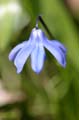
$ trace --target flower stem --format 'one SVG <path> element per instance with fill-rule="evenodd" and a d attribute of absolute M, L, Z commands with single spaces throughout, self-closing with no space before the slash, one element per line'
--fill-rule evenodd
<path fill-rule="evenodd" d="M 36 23 L 36 29 L 38 29 L 38 24 L 39 20 L 44 27 L 49 35 L 52 39 L 56 39 L 54 37 L 48 28 L 46 24 L 42 18 L 42 16 L 40 14 L 37 18 Z"/>

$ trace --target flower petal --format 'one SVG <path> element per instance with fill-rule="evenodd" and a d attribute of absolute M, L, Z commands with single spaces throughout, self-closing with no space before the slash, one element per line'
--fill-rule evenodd
<path fill-rule="evenodd" d="M 44 45 L 52 54 L 63 67 L 67 66 L 66 65 L 65 53 L 57 46 L 56 47 L 56 43 L 55 46 L 52 40 L 52 42 L 48 40 L 44 39 L 46 40 L 43 40 L 43 43 Z M 58 43 L 57 42 L 57 44 L 58 44 Z"/>
<path fill-rule="evenodd" d="M 22 70 L 25 63 L 27 59 L 31 53 L 34 47 L 35 46 L 30 45 L 26 45 L 25 47 L 21 49 L 19 53 L 17 55 L 14 61 L 14 63 L 17 69 L 17 73 L 20 73 Z"/>
<path fill-rule="evenodd" d="M 37 43 L 35 48 L 34 49 L 31 54 L 31 65 L 33 70 L 37 73 L 38 73 L 42 70 L 45 58 L 45 52 L 42 44 L 38 43 Z"/>
<path fill-rule="evenodd" d="M 67 51 L 63 44 L 56 40 L 51 40 L 53 41 L 50 41 L 52 45 L 53 45 L 60 48 L 62 52 L 66 54 L 66 50 Z"/>
<path fill-rule="evenodd" d="M 26 46 L 27 42 L 28 41 L 24 41 L 24 42 L 18 45 L 14 48 L 12 49 L 9 55 L 9 59 L 10 61 L 14 61 L 15 58 L 17 54 L 21 49 L 22 47 Z"/>

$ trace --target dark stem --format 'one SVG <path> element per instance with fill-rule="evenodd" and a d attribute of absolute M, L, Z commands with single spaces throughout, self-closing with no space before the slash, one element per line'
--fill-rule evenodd
<path fill-rule="evenodd" d="M 54 37 L 48 28 L 46 24 L 42 18 L 40 14 L 37 18 L 36 23 L 36 29 L 38 29 L 38 24 L 39 20 L 44 27 L 49 35 L 52 39 L 56 39 Z"/>

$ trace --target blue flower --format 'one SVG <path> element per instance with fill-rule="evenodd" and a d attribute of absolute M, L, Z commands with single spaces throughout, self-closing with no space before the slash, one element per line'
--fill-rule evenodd
<path fill-rule="evenodd" d="M 9 56 L 9 60 L 14 62 L 14 66 L 15 65 L 17 69 L 17 73 L 20 73 L 22 70 L 25 63 L 29 56 L 31 56 L 31 65 L 34 72 L 39 73 L 40 73 L 41 69 L 42 70 L 46 54 L 45 56 L 45 49 L 43 48 L 46 48 L 56 59 L 61 66 L 64 67 L 66 66 L 66 48 L 59 42 L 55 40 L 52 41 L 47 38 L 44 33 L 41 29 L 38 29 L 34 28 L 31 33 L 30 37 L 28 41 L 24 41 L 24 42 L 18 45 L 10 52 Z"/>

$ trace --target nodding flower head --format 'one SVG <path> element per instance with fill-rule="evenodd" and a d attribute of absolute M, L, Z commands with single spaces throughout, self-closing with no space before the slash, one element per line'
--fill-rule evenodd
<path fill-rule="evenodd" d="M 42 70 L 46 54 L 45 53 L 45 49 L 43 48 L 46 48 L 56 59 L 61 66 L 64 67 L 66 66 L 66 49 L 61 43 L 56 40 L 48 40 L 48 39 L 45 35 L 43 31 L 40 29 L 38 29 L 34 28 L 31 33 L 28 41 L 25 41 L 16 46 L 13 50 L 12 49 L 9 55 L 9 60 L 14 62 L 14 66 L 15 65 L 17 69 L 17 73 L 20 73 L 22 71 L 23 67 L 29 56 L 31 57 L 31 66 L 34 72 L 39 73 L 40 73 L 41 69 Z"/>

